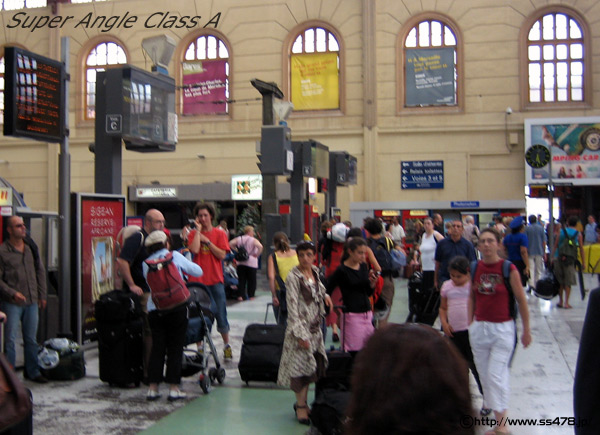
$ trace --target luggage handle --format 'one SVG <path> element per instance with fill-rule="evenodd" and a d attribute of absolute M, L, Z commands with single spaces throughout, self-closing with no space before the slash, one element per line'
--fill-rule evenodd
<path fill-rule="evenodd" d="M 270 302 L 266 304 L 266 310 L 265 314 L 264 323 L 266 326 L 270 305 L 272 308 L 273 304 L 274 303 Z M 279 324 L 279 320 L 277 315 L 276 317 L 274 310 L 273 311 L 274 315 L 276 324 Z"/>

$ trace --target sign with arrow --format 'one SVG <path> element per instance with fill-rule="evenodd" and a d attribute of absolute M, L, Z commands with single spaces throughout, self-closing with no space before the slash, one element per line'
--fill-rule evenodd
<path fill-rule="evenodd" d="M 401 161 L 401 189 L 444 189 L 444 170 L 443 161 L 438 160 L 436 161 Z"/>

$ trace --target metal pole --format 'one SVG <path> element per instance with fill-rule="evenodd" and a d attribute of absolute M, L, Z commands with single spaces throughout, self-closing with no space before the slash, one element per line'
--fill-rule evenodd
<path fill-rule="evenodd" d="M 68 106 L 69 88 L 69 51 L 70 41 L 68 37 L 61 37 L 61 59 L 64 64 L 66 74 L 62 79 L 64 83 L 64 91 L 62 105 L 64 116 L 64 122 L 65 134 L 60 144 L 59 167 L 59 269 L 59 322 L 60 333 L 64 336 L 71 336 L 72 332 L 71 325 L 71 287 L 70 232 L 71 219 L 70 206 L 70 161 L 68 133 L 69 129 L 69 110 Z"/>
<path fill-rule="evenodd" d="M 549 145 L 550 156 L 549 167 L 548 184 L 549 212 L 549 217 L 550 221 L 548 239 L 549 252 L 551 254 L 554 247 L 554 227 L 553 204 L 553 197 L 554 187 L 552 177 L 552 145 Z M 552 261 L 552 258 L 548 259 Z"/>

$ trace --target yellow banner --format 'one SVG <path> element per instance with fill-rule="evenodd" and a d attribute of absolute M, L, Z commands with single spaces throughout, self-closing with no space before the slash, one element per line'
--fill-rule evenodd
<path fill-rule="evenodd" d="M 291 59 L 291 98 L 294 105 L 294 111 L 309 110 L 339 109 L 339 83 L 338 52 L 332 52 L 330 53 L 298 54 L 292 54 Z"/>

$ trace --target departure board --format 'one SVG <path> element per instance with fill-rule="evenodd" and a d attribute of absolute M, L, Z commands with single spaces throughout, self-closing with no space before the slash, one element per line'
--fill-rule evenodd
<path fill-rule="evenodd" d="M 12 136 L 25 137 L 48 142 L 60 142 L 64 135 L 64 117 L 62 107 L 64 87 L 63 83 L 64 67 L 61 62 L 15 47 L 5 47 L 5 93 L 4 136 Z"/>

